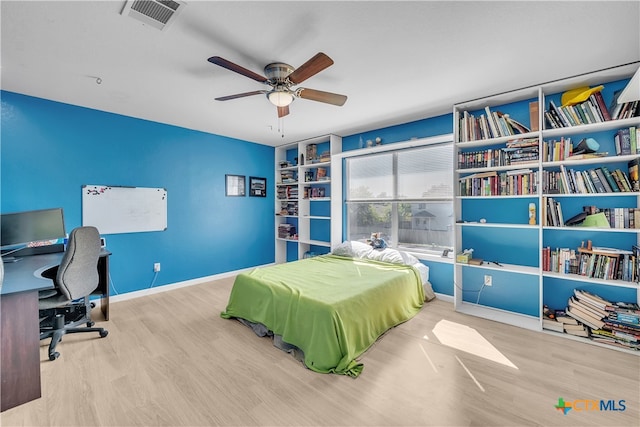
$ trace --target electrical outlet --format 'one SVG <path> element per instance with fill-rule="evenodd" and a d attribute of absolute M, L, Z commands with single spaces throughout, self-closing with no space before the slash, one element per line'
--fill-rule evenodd
<path fill-rule="evenodd" d="M 484 285 L 487 286 L 492 286 L 492 276 L 490 275 L 484 275 Z"/>
<path fill-rule="evenodd" d="M 153 269 L 154 267 L 154 272 L 159 272 L 161 269 L 161 265 L 159 262 L 155 263 L 154 264 Z"/>

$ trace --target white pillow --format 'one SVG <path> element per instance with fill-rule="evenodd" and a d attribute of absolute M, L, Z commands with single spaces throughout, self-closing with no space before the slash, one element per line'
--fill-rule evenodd
<path fill-rule="evenodd" d="M 410 265 L 417 269 L 421 278 L 425 296 L 425 302 L 435 298 L 429 279 L 429 267 L 425 265 L 414 256 L 409 253 L 390 248 L 380 249 L 374 249 L 369 245 L 363 242 L 355 241 L 345 241 L 337 246 L 331 253 L 335 255 L 354 258 L 376 260 L 390 263 Z"/>
<path fill-rule="evenodd" d="M 332 254 L 340 256 L 345 256 L 355 258 L 367 258 L 369 254 L 373 249 L 371 246 L 363 242 L 353 241 L 345 241 L 336 247 L 332 252 Z"/>
<path fill-rule="evenodd" d="M 418 263 L 422 264 L 416 257 L 408 253 L 391 248 L 379 249 L 373 249 L 370 245 L 363 242 L 355 241 L 345 241 L 336 247 L 331 253 L 335 255 L 344 256 L 355 258 L 375 260 L 380 261 L 399 264 L 413 265 Z"/>

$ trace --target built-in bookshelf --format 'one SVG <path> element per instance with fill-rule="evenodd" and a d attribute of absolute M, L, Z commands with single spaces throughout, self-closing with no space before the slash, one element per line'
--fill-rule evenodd
<path fill-rule="evenodd" d="M 331 212 L 332 191 L 331 156 L 341 151 L 341 137 L 329 135 L 290 144 L 276 148 L 275 185 L 276 189 L 275 210 L 276 236 L 276 263 L 282 263 L 329 252 L 331 248 Z"/>
<path fill-rule="evenodd" d="M 457 193 L 454 201 L 456 254 L 468 253 L 456 262 L 454 270 L 454 300 L 455 310 L 536 330 L 544 330 L 544 307 L 563 311 L 577 288 L 609 300 L 639 303 L 640 196 L 638 179 L 640 114 L 639 102 L 617 103 L 616 99 L 640 65 L 634 63 L 454 105 L 453 109 L 456 169 L 454 176 Z M 466 262 L 470 258 L 477 260 L 472 264 Z"/>

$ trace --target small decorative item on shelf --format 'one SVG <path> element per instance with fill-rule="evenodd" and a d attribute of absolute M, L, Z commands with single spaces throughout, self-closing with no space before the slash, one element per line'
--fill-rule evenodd
<path fill-rule="evenodd" d="M 473 249 L 464 249 L 461 253 L 457 254 L 456 258 L 456 262 L 466 264 L 468 264 L 470 259 L 472 259 L 473 255 Z"/>
<path fill-rule="evenodd" d="M 530 225 L 535 225 L 536 223 L 536 207 L 535 203 L 530 203 L 528 208 L 529 222 Z"/>
<path fill-rule="evenodd" d="M 306 149 L 306 158 L 308 162 L 313 163 L 317 158 L 317 145 L 315 144 L 309 144 Z"/>

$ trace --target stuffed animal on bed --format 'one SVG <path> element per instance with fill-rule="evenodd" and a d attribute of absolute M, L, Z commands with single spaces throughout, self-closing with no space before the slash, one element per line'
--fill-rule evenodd
<path fill-rule="evenodd" d="M 375 249 L 383 249 L 387 248 L 387 243 L 381 238 L 381 234 L 382 233 L 379 232 L 375 233 L 371 233 L 371 237 L 369 241 L 367 242 Z"/>
<path fill-rule="evenodd" d="M 373 240 L 372 238 L 371 246 L 375 249 L 383 249 L 387 248 L 387 245 L 383 238 L 375 238 Z"/>

